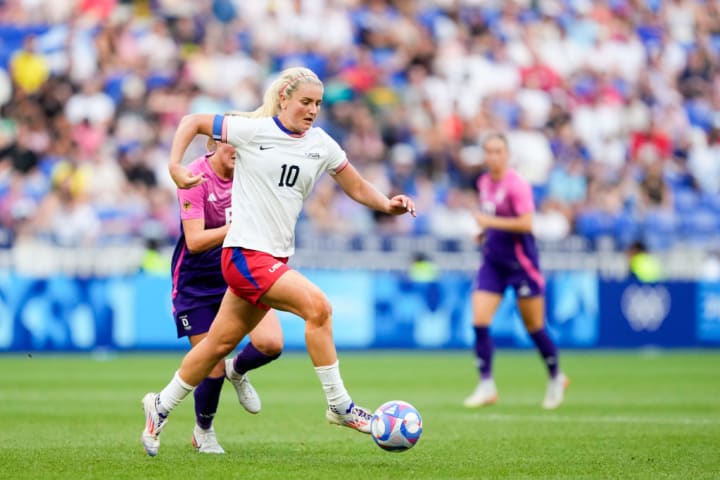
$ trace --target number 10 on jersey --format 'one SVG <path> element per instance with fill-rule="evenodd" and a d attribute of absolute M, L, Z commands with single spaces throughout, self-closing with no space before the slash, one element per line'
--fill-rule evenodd
<path fill-rule="evenodd" d="M 299 167 L 296 165 L 290 165 L 284 164 L 280 167 L 282 168 L 280 180 L 277 186 L 284 187 L 293 187 L 297 180 L 299 173 Z"/>

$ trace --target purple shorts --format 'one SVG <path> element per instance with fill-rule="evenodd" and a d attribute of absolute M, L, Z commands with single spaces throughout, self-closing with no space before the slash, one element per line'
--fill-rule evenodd
<path fill-rule="evenodd" d="M 484 261 L 477 274 L 475 289 L 480 290 L 487 291 L 503 295 L 507 287 L 513 287 L 518 298 L 533 297 L 545 294 L 545 282 L 544 278 L 538 269 L 534 269 L 526 270 L 519 266 L 513 267 L 491 262 L 493 261 Z"/>
<path fill-rule="evenodd" d="M 207 333 L 220 307 L 220 303 L 213 304 L 174 314 L 178 338 L 186 336 L 192 336 Z"/>

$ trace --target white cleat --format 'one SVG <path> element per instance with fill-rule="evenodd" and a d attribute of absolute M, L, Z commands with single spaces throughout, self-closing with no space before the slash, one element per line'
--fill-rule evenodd
<path fill-rule="evenodd" d="M 233 361 L 232 359 L 225 359 L 225 376 L 232 384 L 236 391 L 239 403 L 250 413 L 255 414 L 261 411 L 261 401 L 257 392 L 250 382 L 247 374 L 240 374 L 234 370 Z"/>
<path fill-rule="evenodd" d="M 216 435 L 212 426 L 207 430 L 201 428 L 197 425 L 195 425 L 192 436 L 192 443 L 195 449 L 200 453 L 219 454 L 224 454 L 225 452 L 221 445 L 217 441 Z"/>
<path fill-rule="evenodd" d="M 329 423 L 337 425 L 349 427 L 363 433 L 369 434 L 372 416 L 372 413 L 365 408 L 357 406 L 352 402 L 349 410 L 345 413 L 339 413 L 334 407 L 329 405 L 325 415 Z"/>
<path fill-rule="evenodd" d="M 156 393 L 149 393 L 144 396 L 142 402 L 146 420 L 144 429 L 141 436 L 141 441 L 146 452 L 150 456 L 156 456 L 158 452 L 160 444 L 159 436 L 167 421 L 167 415 L 163 415 L 158 411 L 157 404 L 159 397 Z"/>
<path fill-rule="evenodd" d="M 564 399 L 564 393 L 569 384 L 569 380 L 566 375 L 562 373 L 558 373 L 555 377 L 549 379 L 544 399 L 542 405 L 543 409 L 554 409 L 560 406 Z"/>
<path fill-rule="evenodd" d="M 491 377 L 490 379 L 481 379 L 473 393 L 464 400 L 464 406 L 468 408 L 475 408 L 494 404 L 498 399 L 498 392 L 494 381 Z"/>

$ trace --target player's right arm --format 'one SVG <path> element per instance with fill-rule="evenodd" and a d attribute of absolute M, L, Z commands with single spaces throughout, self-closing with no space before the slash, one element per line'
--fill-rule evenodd
<path fill-rule="evenodd" d="M 202 184 L 188 189 L 177 188 L 177 195 L 180 208 L 180 217 L 182 224 L 185 244 L 190 253 L 197 254 L 221 245 L 229 228 L 229 207 L 225 213 L 225 225 L 206 229 L 206 213 L 208 188 Z M 192 175 L 201 176 L 202 170 L 196 161 L 189 165 L 188 171 Z"/>
<path fill-rule="evenodd" d="M 187 148 L 197 134 L 202 134 L 207 136 L 214 137 L 213 126 L 215 122 L 215 115 L 209 114 L 192 114 L 183 116 L 174 134 L 170 154 L 170 158 L 168 167 L 170 175 L 177 186 L 183 189 L 191 188 L 200 184 L 205 180 L 202 174 L 195 175 L 186 167 L 182 163 L 183 156 Z M 222 128 L 222 119 L 220 122 L 220 128 Z"/>
<path fill-rule="evenodd" d="M 475 219 L 480 228 L 484 229 L 493 229 L 506 231 L 516 233 L 532 233 L 533 217 L 533 213 L 529 212 L 515 217 L 501 217 L 492 215 L 482 212 L 474 212 Z"/>

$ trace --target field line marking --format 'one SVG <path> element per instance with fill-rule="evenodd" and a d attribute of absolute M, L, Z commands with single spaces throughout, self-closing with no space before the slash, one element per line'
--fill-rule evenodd
<path fill-rule="evenodd" d="M 659 417 L 638 417 L 611 415 L 589 416 L 534 415 L 504 414 L 488 414 L 481 417 L 473 414 L 472 418 L 476 419 L 494 421 L 527 421 L 546 422 L 601 423 L 646 424 L 689 425 L 695 425 L 720 426 L 720 419 L 687 418 Z M 463 415 L 463 417 L 470 417 L 471 415 Z"/>

